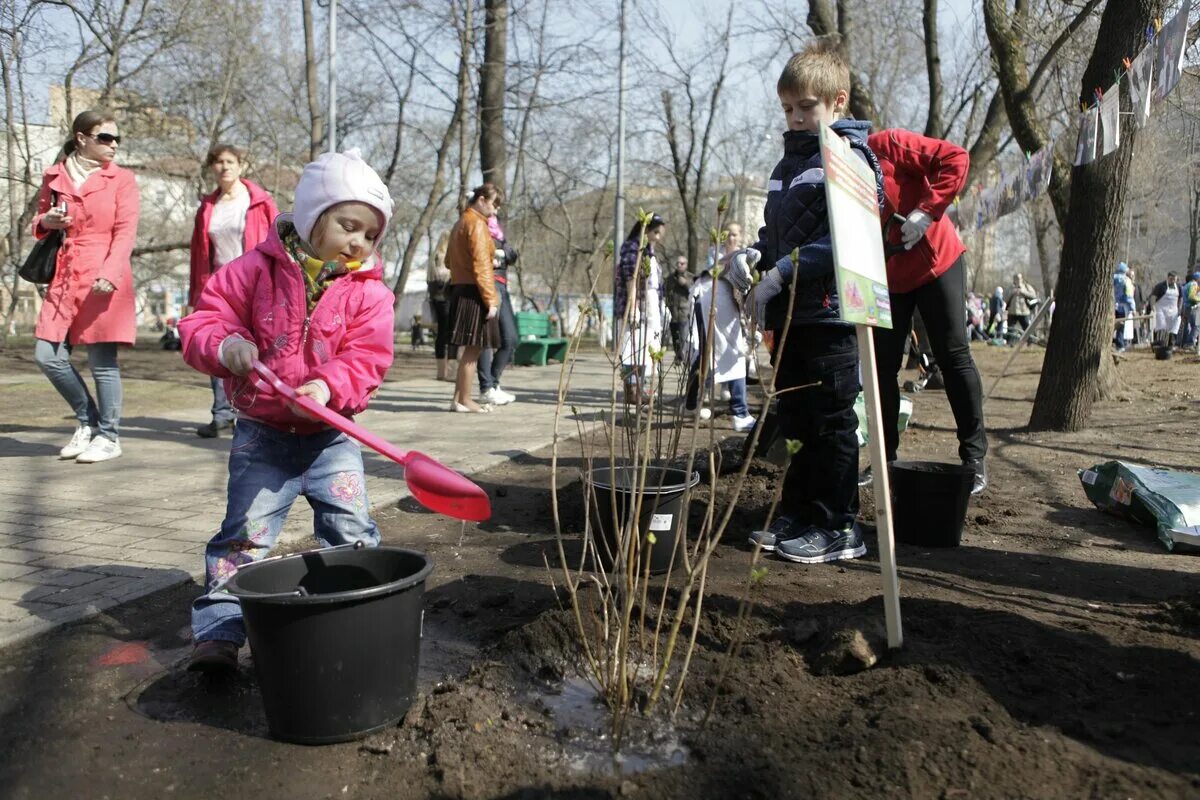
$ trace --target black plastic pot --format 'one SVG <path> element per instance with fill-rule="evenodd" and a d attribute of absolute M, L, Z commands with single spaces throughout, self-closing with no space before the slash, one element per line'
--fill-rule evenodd
<path fill-rule="evenodd" d="M 891 463 L 889 473 L 892 496 L 893 529 L 896 539 L 902 543 L 931 547 L 954 547 L 960 544 L 966 514 L 974 479 L 974 468 L 960 464 L 918 461 L 897 461 Z"/>
<path fill-rule="evenodd" d="M 324 744 L 357 738 L 398 722 L 408 710 L 416 694 L 424 584 L 434 565 L 427 554 L 394 547 L 362 548 L 342 546 L 270 559 L 242 567 L 225 586 L 240 601 L 271 735 L 282 740 L 306 744 Z"/>
<path fill-rule="evenodd" d="M 682 507 L 685 493 L 699 483 L 699 473 L 693 472 L 689 478 L 685 470 L 647 466 L 638 527 L 643 544 L 652 533 L 655 541 L 648 547 L 651 575 L 668 572 L 677 553 L 676 541 L 682 522 Z M 593 528 L 598 534 L 596 545 L 604 569 L 611 569 L 616 558 L 618 531 L 625 529 L 638 504 L 637 500 L 640 468 L 626 466 L 613 469 L 608 467 L 594 468 L 587 479 L 594 490 L 592 513 Z M 642 558 L 646 557 L 644 548 Z"/>

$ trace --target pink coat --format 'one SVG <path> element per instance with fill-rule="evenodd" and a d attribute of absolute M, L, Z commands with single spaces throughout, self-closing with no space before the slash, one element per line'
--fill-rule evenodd
<path fill-rule="evenodd" d="M 203 198 L 196 214 L 190 250 L 190 275 L 188 305 L 194 307 L 213 271 L 211 242 L 208 233 L 212 215 L 219 193 L 219 189 Z M 246 213 L 243 241 L 244 252 L 248 252 L 266 239 L 279 212 L 270 194 L 255 183 L 242 179 L 242 183 L 250 193 L 249 207 Z"/>
<path fill-rule="evenodd" d="M 40 240 L 50 233 L 39 224 L 52 205 L 51 192 L 57 193 L 60 204 L 65 198 L 73 222 L 59 251 L 54 278 L 48 288 L 35 329 L 35 337 L 56 343 L 65 341 L 82 344 L 112 342 L 131 345 L 135 342 L 136 326 L 131 260 L 138 226 L 140 198 L 134 173 L 111 162 L 90 175 L 81 187 L 76 187 L 61 163 L 53 165 L 45 171 L 32 226 L 34 236 Z M 105 278 L 117 288 L 110 294 L 92 293 L 92 286 L 97 278 Z"/>
<path fill-rule="evenodd" d="M 303 434 L 323 430 L 324 425 L 298 417 L 276 393 L 258 390 L 248 379 L 234 376 L 219 360 L 219 346 L 229 336 L 238 335 L 258 346 L 259 358 L 284 381 L 296 387 L 313 380 L 324 380 L 330 391 L 329 408 L 348 417 L 365 410 L 371 394 L 379 387 L 393 359 L 394 295 L 382 281 L 382 266 L 377 256 L 359 270 L 331 281 L 311 315 L 307 315 L 306 293 L 300 266 L 290 257 L 273 226 L 266 241 L 211 275 L 194 311 L 180 322 L 184 361 L 199 371 L 225 379 L 225 390 L 239 413 L 280 429 Z"/>

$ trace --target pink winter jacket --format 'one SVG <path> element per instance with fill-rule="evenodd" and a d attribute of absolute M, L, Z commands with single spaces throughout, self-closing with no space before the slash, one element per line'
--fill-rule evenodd
<path fill-rule="evenodd" d="M 295 387 L 314 380 L 323 380 L 330 390 L 329 408 L 350 418 L 366 408 L 371 394 L 379 387 L 393 359 L 394 295 L 382 281 L 382 268 L 377 256 L 360 269 L 331 281 L 310 316 L 306 316 L 306 292 L 300 268 L 288 254 L 274 225 L 266 241 L 211 275 L 193 312 L 180 322 L 184 361 L 199 371 L 224 379 L 226 392 L 239 414 L 289 432 L 305 434 L 321 431 L 325 425 L 298 417 L 275 392 L 258 390 L 248 377 L 235 377 L 219 360 L 219 346 L 228 337 L 237 335 L 257 345 L 260 359 L 284 381 Z M 290 221 L 290 215 L 282 215 L 280 221 Z"/>

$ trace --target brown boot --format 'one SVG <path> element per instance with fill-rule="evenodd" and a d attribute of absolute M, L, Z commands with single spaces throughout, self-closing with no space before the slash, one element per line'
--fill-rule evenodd
<path fill-rule="evenodd" d="M 218 640 L 208 640 L 196 643 L 188 665 L 188 670 L 214 674 L 230 674 L 237 670 L 239 646 L 233 642 Z"/>

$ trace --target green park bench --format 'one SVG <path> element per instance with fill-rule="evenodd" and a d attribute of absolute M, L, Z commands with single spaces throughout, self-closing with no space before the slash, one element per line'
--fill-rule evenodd
<path fill-rule="evenodd" d="M 565 361 L 568 349 L 568 339 L 550 336 L 551 330 L 550 316 L 544 313 L 534 312 L 520 312 L 516 314 L 517 342 L 513 358 L 515 364 L 522 366 L 534 365 L 545 366 L 548 360 Z"/>

